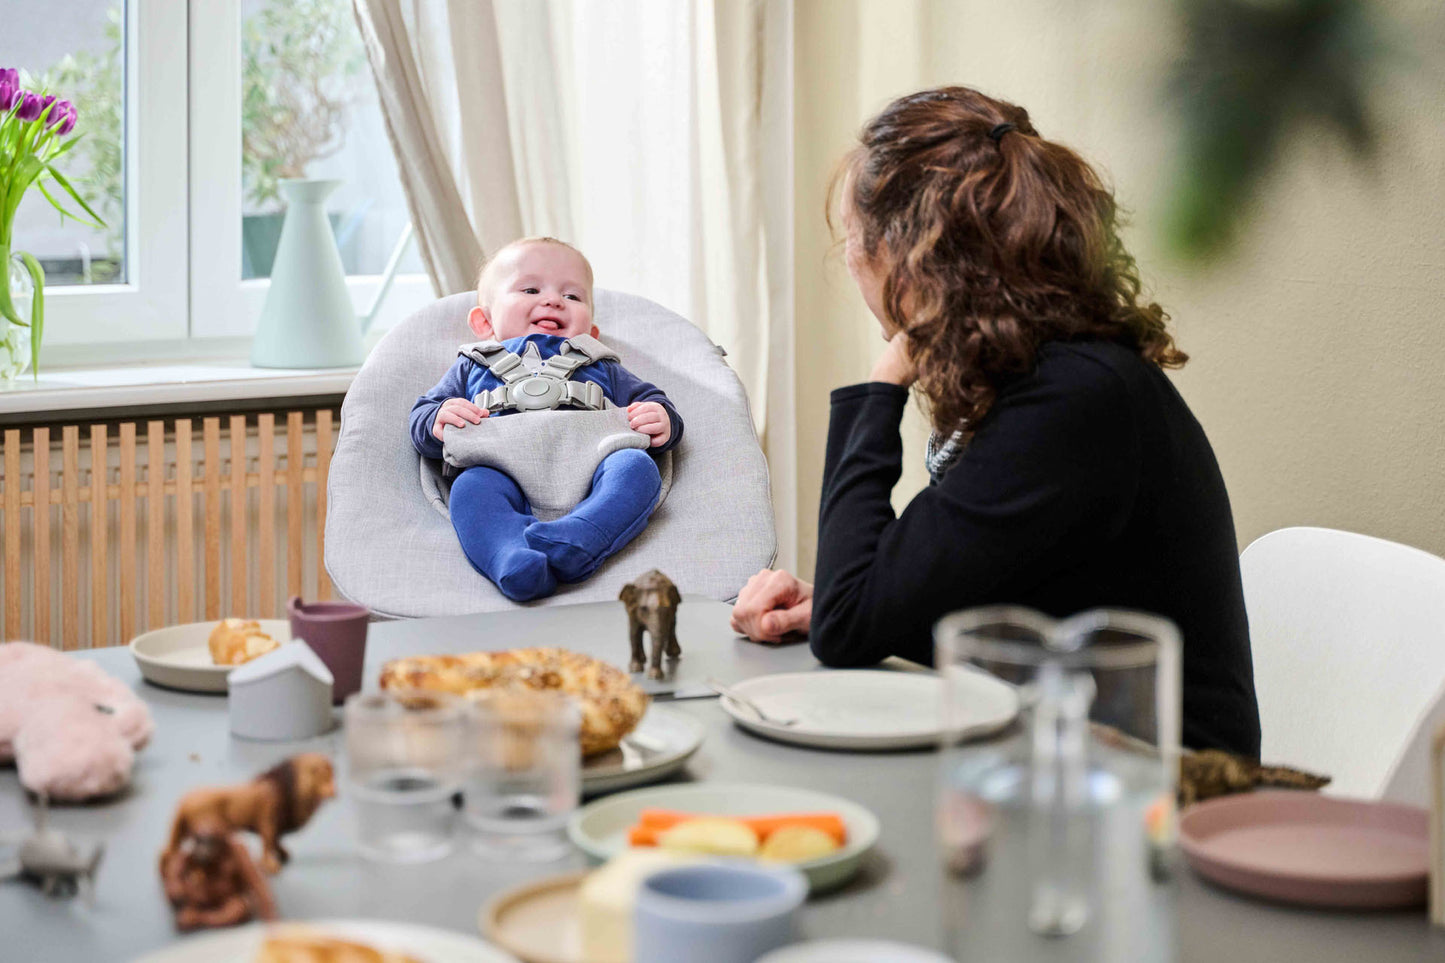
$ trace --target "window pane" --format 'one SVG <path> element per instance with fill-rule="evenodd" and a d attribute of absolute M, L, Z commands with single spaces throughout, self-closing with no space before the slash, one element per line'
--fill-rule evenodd
<path fill-rule="evenodd" d="M 329 197 L 327 208 L 347 275 L 379 275 L 410 218 L 349 0 L 242 0 L 242 62 L 243 278 L 269 277 L 285 208 L 276 183 L 282 178 L 302 177 L 339 180 L 341 185 Z M 419 273 L 423 269 L 413 246 L 401 264 L 401 273 Z"/>
<path fill-rule="evenodd" d="M 20 67 L 23 85 L 73 101 L 79 115 L 73 136 L 84 138 L 55 165 L 108 227 L 97 229 L 61 217 L 34 185 L 26 194 L 16 214 L 14 247 L 34 254 L 45 267 L 47 285 L 107 284 L 126 281 L 125 248 L 125 6 L 118 0 L 5 0 L 4 28 L 0 32 L 0 67 Z M 52 194 L 77 207 L 48 181 Z"/>

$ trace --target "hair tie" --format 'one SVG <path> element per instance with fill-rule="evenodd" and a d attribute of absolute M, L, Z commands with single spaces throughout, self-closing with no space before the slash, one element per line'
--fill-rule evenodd
<path fill-rule="evenodd" d="M 1018 129 L 1016 125 L 1008 122 L 1004 122 L 996 125 L 988 133 L 988 137 L 993 140 L 996 144 L 1000 142 L 1002 137 L 1007 133 Z"/>

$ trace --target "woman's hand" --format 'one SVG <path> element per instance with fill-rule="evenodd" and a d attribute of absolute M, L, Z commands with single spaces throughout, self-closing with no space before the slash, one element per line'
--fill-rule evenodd
<path fill-rule="evenodd" d="M 750 578 L 741 591 L 732 611 L 731 629 L 754 641 L 776 643 L 789 633 L 807 634 L 811 617 L 813 586 L 785 571 L 764 569 Z"/>
<path fill-rule="evenodd" d="M 671 425 L 667 410 L 658 402 L 637 402 L 628 406 L 627 413 L 630 429 L 650 436 L 650 447 L 659 447 L 666 444 L 671 436 Z"/>
<path fill-rule="evenodd" d="M 433 436 L 439 440 L 443 440 L 443 427 L 449 425 L 461 428 L 468 424 L 479 424 L 482 419 L 488 417 L 490 413 L 487 409 L 483 409 L 467 399 L 458 397 L 447 399 L 438 410 L 432 429 Z"/>
<path fill-rule="evenodd" d="M 906 388 L 911 386 L 917 379 L 918 375 L 916 367 L 908 352 L 909 342 L 906 333 L 898 331 L 888 340 L 884 353 L 875 364 L 869 378 L 870 381 L 895 384 Z"/>

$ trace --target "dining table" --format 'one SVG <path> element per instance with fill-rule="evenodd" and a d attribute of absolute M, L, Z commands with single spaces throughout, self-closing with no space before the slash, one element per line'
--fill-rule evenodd
<path fill-rule="evenodd" d="M 300 751 L 321 751 L 339 759 L 344 753 L 340 726 L 316 739 L 286 743 L 247 741 L 230 735 L 226 696 L 171 690 L 144 681 L 128 649 L 116 648 L 76 652 L 135 689 L 152 710 L 156 732 L 136 758 L 131 785 L 117 797 L 93 803 L 50 807 L 48 824 L 83 842 L 103 842 L 106 850 L 90 898 L 53 898 L 21 880 L 0 882 L 0 960 L 4 963 L 70 963 L 132 960 L 191 937 L 176 932 L 156 867 L 175 804 L 191 788 L 241 782 Z M 807 901 L 799 922 L 805 938 L 877 938 L 942 949 L 958 937 L 951 884 L 940 859 L 934 831 L 939 752 L 933 748 L 867 753 L 810 748 L 768 740 L 739 728 L 714 698 L 657 698 L 698 721 L 706 732 L 702 745 L 672 782 L 748 783 L 798 787 L 839 795 L 871 809 L 882 823 L 879 838 L 856 877 L 842 888 Z M 292 860 L 271 882 L 284 919 L 359 919 L 400 921 L 480 936 L 479 912 L 490 899 L 507 888 L 588 865 L 580 851 L 551 862 L 498 862 L 461 846 L 442 860 L 408 866 L 363 859 L 354 843 L 353 816 L 342 781 L 338 798 L 323 805 L 308 825 L 285 840 Z M 1431 927 L 1424 909 L 1340 912 L 1267 903 L 1215 887 L 1181 864 L 1176 868 L 1174 914 L 1139 913 L 1132 926 L 1174 931 L 1179 960 L 1204 963 L 1445 960 L 1445 931 Z M 569 605 L 523 606 L 486 614 L 371 623 L 367 642 L 365 685 L 375 688 L 383 662 L 400 656 L 557 645 L 622 666 L 629 653 L 627 615 L 620 601 Z M 731 631 L 727 603 L 686 595 L 678 608 L 677 637 L 683 650 L 673 673 L 679 695 L 696 695 L 709 678 L 727 684 L 772 673 L 825 671 L 804 643 L 762 646 Z M 29 828 L 34 809 L 11 767 L 0 771 L 0 836 Z M 1070 938 L 1045 940 L 1021 930 L 1013 960 L 1071 960 Z M 992 866 L 989 873 L 1021 872 L 1019 867 Z"/>

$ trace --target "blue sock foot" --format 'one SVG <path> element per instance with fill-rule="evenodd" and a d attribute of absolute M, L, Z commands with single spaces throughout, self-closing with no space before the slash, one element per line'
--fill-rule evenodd
<path fill-rule="evenodd" d="M 516 547 L 500 553 L 492 559 L 486 573 L 505 596 L 514 601 L 524 602 L 550 595 L 557 589 L 557 579 L 552 572 L 547 555 L 529 548 Z"/>
<path fill-rule="evenodd" d="M 550 522 L 535 522 L 525 529 L 523 537 L 528 547 L 544 557 L 560 581 L 567 582 L 579 582 L 592 573 L 609 554 L 610 541 L 601 530 L 584 518 L 566 516 Z"/>

